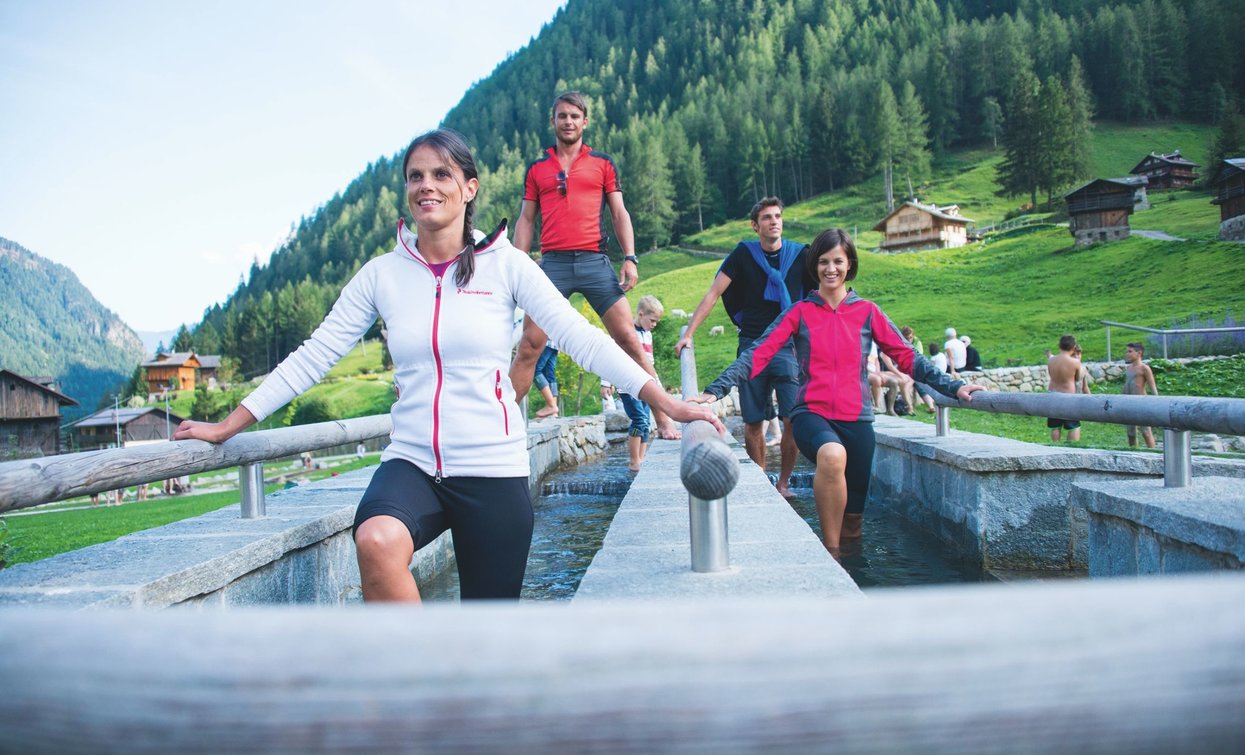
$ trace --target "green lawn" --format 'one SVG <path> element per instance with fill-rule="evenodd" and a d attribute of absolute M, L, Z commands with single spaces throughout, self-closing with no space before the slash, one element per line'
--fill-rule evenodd
<path fill-rule="evenodd" d="M 1159 230 L 1176 237 L 1195 240 L 1214 241 L 1218 239 L 1220 212 L 1218 206 L 1210 204 L 1211 193 L 1192 190 L 1180 190 L 1150 193 L 1151 208 L 1135 212 L 1130 219 L 1130 227 L 1135 230 Z"/>
<path fill-rule="evenodd" d="M 330 380 L 382 372 L 382 352 L 381 343 L 378 339 L 362 342 L 357 345 L 331 369 L 326 376 L 326 380 Z"/>

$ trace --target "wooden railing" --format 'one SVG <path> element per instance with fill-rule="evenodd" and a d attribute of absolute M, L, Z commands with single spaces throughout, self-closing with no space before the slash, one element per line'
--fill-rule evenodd
<path fill-rule="evenodd" d="M 255 481 L 258 476 L 259 511 L 251 509 L 250 516 L 262 514 L 262 465 L 264 461 L 295 456 L 303 452 L 388 436 L 391 430 L 391 417 L 387 414 L 278 429 L 243 433 L 219 445 L 193 440 L 144 445 L 132 448 L 100 450 L 0 463 L 0 513 L 75 497 L 201 472 L 240 467 L 244 517 L 247 513 L 248 488 L 253 498 Z"/>

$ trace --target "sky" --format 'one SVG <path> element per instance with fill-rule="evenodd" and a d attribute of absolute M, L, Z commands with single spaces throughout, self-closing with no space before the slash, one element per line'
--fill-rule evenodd
<path fill-rule="evenodd" d="M 566 0 L 464 0 L 443 4 L 389 0 L 227 0 L 206 3 L 130 0 L 0 0 L 0 236 L 71 269 L 95 297 L 137 331 L 163 331 L 200 322 L 205 309 L 226 299 L 257 258 L 262 265 L 302 216 L 309 216 L 375 160 L 402 150 L 412 137 L 436 126 L 470 86 L 535 37 Z"/>

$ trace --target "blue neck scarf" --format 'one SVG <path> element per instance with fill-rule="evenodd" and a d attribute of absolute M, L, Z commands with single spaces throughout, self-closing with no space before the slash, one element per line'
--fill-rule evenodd
<path fill-rule="evenodd" d="M 768 279 L 763 296 L 765 300 L 777 302 L 784 311 L 793 304 L 785 281 L 790 268 L 796 259 L 802 247 L 797 244 L 784 240 L 778 252 L 779 256 L 779 265 L 777 269 L 770 265 L 759 241 L 748 241 L 744 242 L 758 266 L 766 273 Z"/>

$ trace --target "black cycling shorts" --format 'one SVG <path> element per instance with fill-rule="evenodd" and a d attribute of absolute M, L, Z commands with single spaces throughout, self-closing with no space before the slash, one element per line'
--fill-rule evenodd
<path fill-rule="evenodd" d="M 808 411 L 796 413 L 791 419 L 791 424 L 797 446 L 802 454 L 815 464 L 818 450 L 826 443 L 837 443 L 845 447 L 847 458 L 845 473 L 848 495 L 846 513 L 858 514 L 863 512 L 868 493 L 876 442 L 873 421 L 848 421 L 830 420 Z"/>
<path fill-rule="evenodd" d="M 409 531 L 416 551 L 434 540 L 448 528 L 452 534 L 462 599 L 519 598 L 533 531 L 533 512 L 527 477 L 496 478 L 474 477 L 443 478 L 439 482 L 405 459 L 389 459 L 377 469 L 357 509 L 354 524 L 354 529 L 371 517 L 386 515 L 402 521 Z"/>

